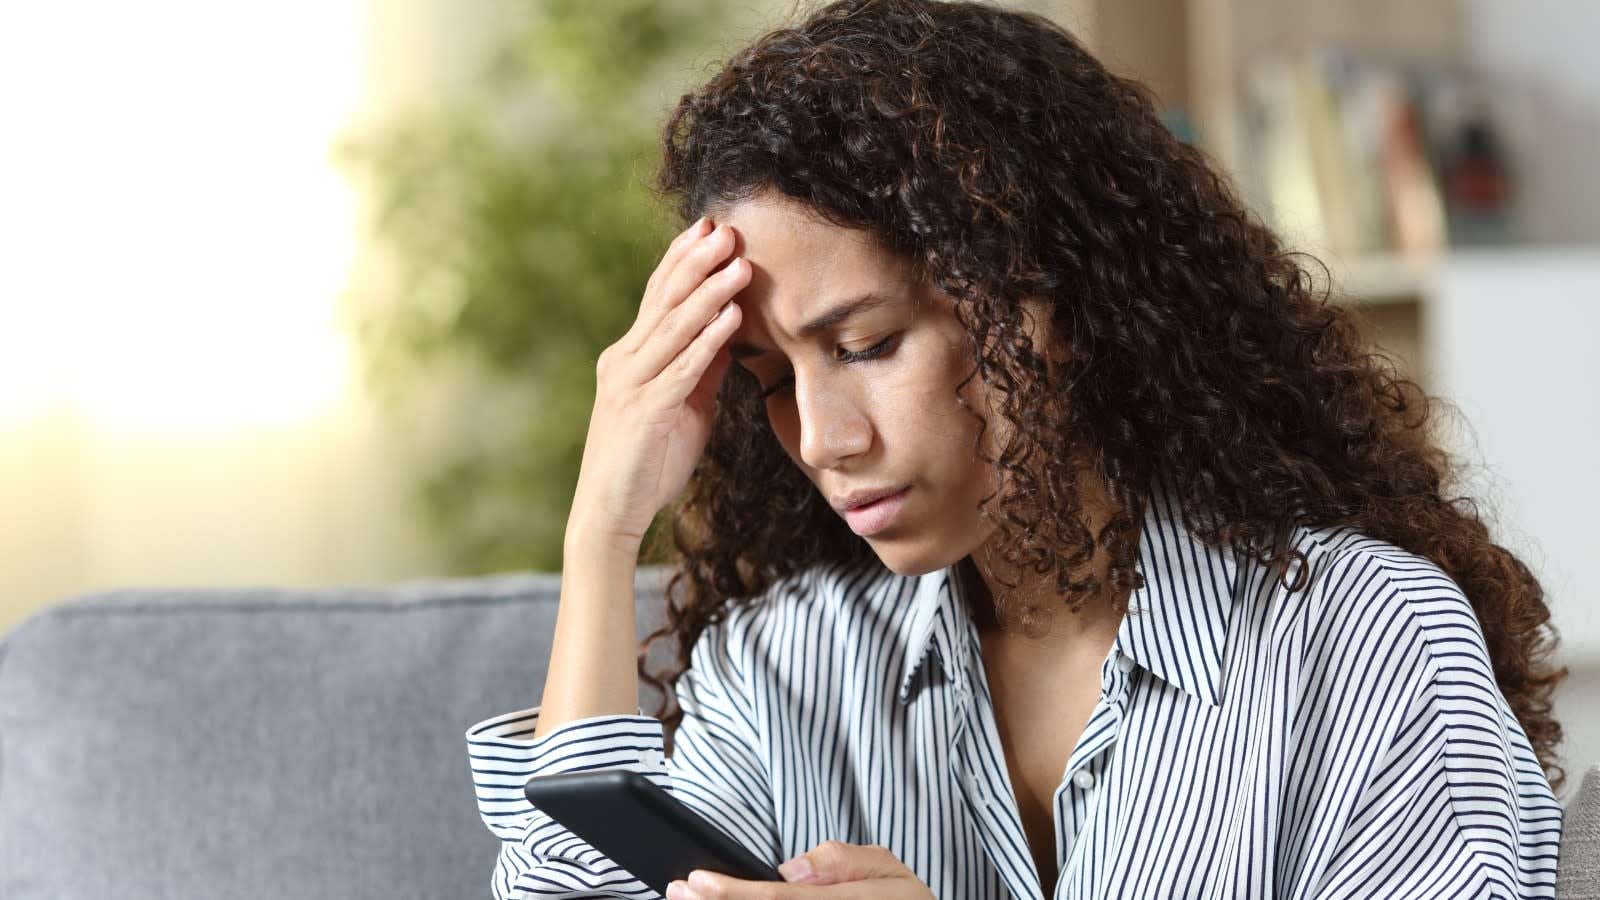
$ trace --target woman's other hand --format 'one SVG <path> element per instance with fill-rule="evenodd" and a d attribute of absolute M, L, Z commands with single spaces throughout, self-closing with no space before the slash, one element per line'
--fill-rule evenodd
<path fill-rule="evenodd" d="M 788 881 L 782 883 L 744 880 L 702 870 L 692 872 L 687 882 L 677 881 L 668 886 L 667 900 L 804 900 L 808 898 L 835 898 L 839 900 L 932 900 L 932 892 L 918 877 L 886 848 L 878 845 L 856 845 L 830 840 L 782 864 L 778 869 Z"/>

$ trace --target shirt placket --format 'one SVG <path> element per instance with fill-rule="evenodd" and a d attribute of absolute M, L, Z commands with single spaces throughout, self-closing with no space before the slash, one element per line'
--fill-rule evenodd
<path fill-rule="evenodd" d="M 993 723 L 992 712 L 967 682 L 958 688 L 959 707 L 951 757 L 952 774 L 971 817 L 978 825 L 979 837 L 985 852 L 1011 894 L 1018 900 L 1040 900 L 1037 871 L 1029 852 L 1014 797 L 998 797 L 990 787 L 995 776 L 983 771 L 983 765 L 996 766 L 1004 774 L 1004 758 Z"/>
<path fill-rule="evenodd" d="M 1096 826 L 1096 814 L 1102 806 L 1103 782 L 1108 771 L 1112 751 L 1118 741 L 1126 713 L 1135 664 L 1132 659 L 1113 648 L 1102 665 L 1102 689 L 1101 696 L 1068 760 L 1062 781 L 1054 794 L 1053 803 L 1057 858 L 1061 873 L 1055 900 L 1064 900 L 1071 895 L 1071 886 L 1085 881 L 1096 882 L 1098 878 L 1080 879 L 1083 866 L 1103 862 L 1086 860 L 1082 849 L 1090 843 L 1081 839 L 1088 830 Z"/>

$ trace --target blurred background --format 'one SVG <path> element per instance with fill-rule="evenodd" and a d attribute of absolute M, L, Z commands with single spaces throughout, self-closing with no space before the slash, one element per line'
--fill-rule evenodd
<path fill-rule="evenodd" d="M 648 273 L 677 226 L 648 192 L 665 110 L 736 47 L 820 3 L 713 0 L 343 0 L 250 5 L 157 0 L 142 4 L 13 4 L 0 15 L 0 87 L 8 120 L 0 167 L 0 632 L 66 596 L 120 586 L 351 584 L 532 569 L 554 571 L 592 400 L 594 356 L 626 329 Z M 1175 132 L 1209 151 L 1291 243 L 1327 262 L 1336 301 L 1352 305 L 1403 370 L 1460 410 L 1444 438 L 1473 467 L 1463 486 L 1546 586 L 1572 675 L 1558 700 L 1569 760 L 1600 762 L 1600 525 L 1600 368 L 1592 348 L 1600 328 L 1600 65 L 1588 39 L 1600 31 L 1600 5 L 1587 0 L 1042 0 L 1005 4 L 1051 16 L 1079 35 L 1113 68 L 1147 81 Z"/>

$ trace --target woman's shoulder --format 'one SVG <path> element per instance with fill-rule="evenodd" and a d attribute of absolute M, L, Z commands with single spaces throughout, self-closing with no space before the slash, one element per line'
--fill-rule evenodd
<path fill-rule="evenodd" d="M 1487 759 L 1531 791 L 1516 802 L 1542 808 L 1552 802 L 1548 783 L 1522 724 L 1500 686 L 1477 608 L 1459 583 L 1436 560 L 1349 528 L 1308 530 L 1314 576 L 1306 594 L 1320 609 L 1306 645 L 1310 675 L 1302 686 L 1319 697 L 1342 697 L 1335 704 L 1401 712 L 1392 728 L 1402 733 L 1436 732 L 1447 750 L 1440 760 L 1452 772 L 1451 793 L 1471 799 Z"/>
<path fill-rule="evenodd" d="M 1370 708 L 1398 707 L 1418 721 L 1442 715 L 1460 721 L 1495 722 L 1496 741 L 1524 756 L 1532 756 L 1510 704 L 1499 687 L 1485 634 L 1472 602 L 1461 586 L 1435 560 L 1359 531 L 1343 528 L 1306 529 L 1301 547 L 1306 552 L 1310 577 L 1302 593 L 1278 594 L 1278 636 L 1292 636 L 1276 643 L 1275 654 L 1294 653 L 1300 692 L 1359 718 L 1370 715 Z"/>
<path fill-rule="evenodd" d="M 786 665 L 793 665 L 795 655 L 817 651 L 858 631 L 863 619 L 878 613 L 886 617 L 914 591 L 920 579 L 896 574 L 873 558 L 861 561 L 819 563 L 778 578 L 753 598 L 731 605 L 719 620 L 708 627 L 702 639 L 716 643 L 726 652 L 746 662 L 758 664 L 765 658 L 780 654 Z"/>
<path fill-rule="evenodd" d="M 813 564 L 776 579 L 752 599 L 732 605 L 725 616 L 730 630 L 773 627 L 784 623 L 792 627 L 803 623 L 818 624 L 844 616 L 859 615 L 864 606 L 882 605 L 883 599 L 916 582 L 916 578 L 899 575 L 887 569 L 875 558 L 850 562 L 831 561 Z"/>
<path fill-rule="evenodd" d="M 1416 642 L 1416 651 L 1435 663 L 1442 652 L 1470 657 L 1488 666 L 1488 653 L 1480 622 L 1465 591 L 1438 563 L 1428 557 L 1347 526 L 1307 527 L 1298 530 L 1296 547 L 1306 556 L 1307 577 L 1303 590 L 1305 610 L 1317 631 L 1339 635 L 1347 642 Z"/>

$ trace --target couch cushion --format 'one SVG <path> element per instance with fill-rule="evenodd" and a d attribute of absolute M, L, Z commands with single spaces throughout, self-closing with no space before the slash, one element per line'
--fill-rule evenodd
<path fill-rule="evenodd" d="M 1558 861 L 1557 900 L 1600 900 L 1600 765 L 1588 767 L 1584 773 L 1577 792 L 1564 809 L 1563 829 Z"/>
<path fill-rule="evenodd" d="M 559 575 L 516 573 L 479 578 L 419 580 L 383 586 L 290 590 L 259 588 L 104 591 L 73 598 L 28 618 L 0 647 L 0 895 L 11 900 L 80 896 L 237 898 L 367 896 L 431 898 L 487 895 L 497 846 L 477 815 L 462 734 L 475 721 L 539 701 L 559 593 Z M 661 595 L 667 571 L 644 567 L 638 582 L 639 636 L 662 622 Z M 640 705 L 653 713 L 658 693 L 642 687 Z"/>

